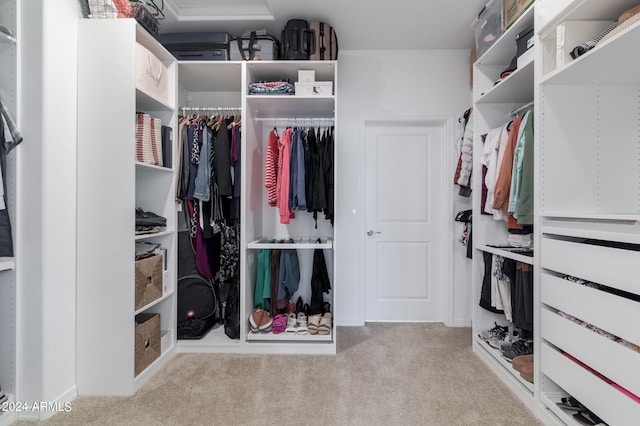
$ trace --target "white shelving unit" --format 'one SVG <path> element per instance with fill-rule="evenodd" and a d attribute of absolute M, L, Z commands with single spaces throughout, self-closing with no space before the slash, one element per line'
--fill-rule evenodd
<path fill-rule="evenodd" d="M 213 108 L 240 107 L 242 114 L 241 168 L 242 172 L 240 268 L 241 274 L 241 340 L 231 340 L 224 333 L 223 327 L 216 327 L 200 340 L 179 340 L 178 347 L 179 352 L 239 352 L 262 353 L 335 353 L 335 327 L 329 336 L 259 334 L 250 332 L 247 319 L 253 308 L 253 298 L 256 275 L 257 256 L 260 249 L 273 248 L 298 250 L 301 272 L 300 287 L 305 289 L 307 303 L 310 292 L 309 279 L 311 272 L 313 249 L 323 249 L 332 286 L 334 282 L 333 259 L 335 240 L 333 229 L 320 212 L 317 229 L 310 213 L 299 212 L 289 225 L 279 225 L 277 209 L 268 206 L 264 184 L 264 170 L 267 138 L 270 130 L 276 127 L 282 130 L 288 125 L 323 126 L 328 123 L 335 125 L 336 109 L 336 96 L 325 97 L 249 95 L 247 89 L 249 82 L 287 79 L 296 82 L 298 69 L 315 69 L 317 81 L 332 81 L 337 88 L 337 63 L 332 61 L 262 61 L 250 62 L 180 61 L 179 66 L 179 106 Z M 296 243 L 267 243 L 269 239 L 286 239 L 293 238 Z M 333 305 L 332 292 L 328 300 Z"/>
<path fill-rule="evenodd" d="M 246 64 L 244 107 L 246 113 L 244 163 L 245 177 L 243 191 L 243 218 L 250 212 L 255 218 L 246 222 L 243 231 L 241 272 L 242 312 L 243 318 L 248 318 L 254 307 L 254 293 L 257 270 L 257 258 L 260 249 L 268 248 L 286 250 L 297 250 L 301 273 L 300 287 L 293 298 L 295 302 L 299 294 L 307 304 L 311 294 L 310 281 L 314 250 L 319 248 L 323 251 L 332 287 L 331 293 L 324 298 L 334 307 L 335 278 L 334 269 L 335 234 L 332 226 L 322 213 L 318 214 L 317 226 L 311 214 L 306 212 L 296 212 L 296 217 L 287 225 L 279 224 L 277 208 L 268 206 L 266 190 L 264 186 L 264 169 L 268 135 L 275 126 L 280 132 L 287 126 L 322 127 L 335 124 L 337 99 L 337 61 L 273 61 L 269 62 L 250 62 Z M 335 325 L 328 336 L 256 334 L 249 331 L 247 321 L 243 321 L 242 335 L 244 340 L 244 351 L 252 353 L 335 353 Z M 316 81 L 334 81 L 334 95 L 326 97 L 248 95 L 246 88 L 250 82 L 287 79 L 292 82 L 296 81 L 299 69 L 315 71 Z M 267 239 L 286 240 L 292 238 L 296 243 L 266 244 Z M 313 244 L 320 237 L 322 244 Z M 334 174 L 336 169 L 334 157 Z"/>
<path fill-rule="evenodd" d="M 79 395 L 131 395 L 168 361 L 176 351 L 176 221 L 174 168 L 153 166 L 135 161 L 135 112 L 144 112 L 161 119 L 163 125 L 173 126 L 177 118 L 176 61 L 158 42 L 132 19 L 113 20 L 83 20 L 79 21 L 78 106 L 78 197 L 77 320 L 77 381 Z M 134 245 L 141 241 L 159 242 L 166 251 L 166 269 L 163 274 L 163 296 L 139 309 L 135 309 L 135 288 Z M 138 375 L 134 375 L 135 353 L 135 316 L 141 313 L 160 313 L 160 326 L 163 343 L 159 357 Z M 135 85 L 135 54 L 136 42 L 146 47 L 168 68 L 169 100 L 159 99 Z M 134 211 L 138 206 L 167 218 L 167 226 L 158 234 L 135 235 Z"/>
<path fill-rule="evenodd" d="M 493 328 L 495 323 L 503 325 L 507 324 L 504 314 L 497 314 L 486 310 L 478 305 L 480 298 L 484 273 L 484 260 L 483 253 L 487 252 L 531 265 L 535 264 L 537 258 L 499 247 L 507 245 L 508 232 L 505 221 L 497 221 L 491 216 L 481 214 L 482 166 L 479 161 L 483 146 L 481 135 L 486 134 L 490 129 L 502 126 L 513 118 L 509 113 L 519 107 L 534 101 L 535 87 L 535 60 L 527 63 L 496 84 L 501 72 L 507 68 L 516 54 L 516 35 L 534 25 L 534 7 L 530 7 L 474 64 L 473 111 L 474 136 L 473 195 L 473 240 L 474 244 L 473 263 L 473 350 L 510 388 L 532 411 L 536 411 L 537 405 L 534 395 L 534 385 L 524 380 L 498 350 L 491 347 L 477 335 L 481 332 Z"/>
<path fill-rule="evenodd" d="M 0 258 L 0 387 L 9 397 L 9 401 L 13 401 L 17 391 L 16 352 L 17 335 L 16 330 L 17 311 L 16 296 L 17 292 L 16 283 L 15 258 Z M 2 59 L 0 63 L 0 95 L 5 106 L 12 116 L 20 123 L 17 116 L 18 106 L 18 39 L 0 33 L 0 55 Z M 7 156 L 6 186 L 8 206 L 14 240 L 15 236 L 17 220 L 16 209 L 17 193 L 16 176 L 16 149 Z M 18 16 L 16 0 L 5 0 L 0 2 L 0 24 L 8 28 L 12 33 L 16 35 Z M 8 425 L 16 421 L 16 411 L 0 413 L 0 426 Z"/>
<path fill-rule="evenodd" d="M 539 191 L 537 195 L 536 222 L 538 226 L 535 243 L 540 249 L 540 263 L 534 268 L 539 330 L 535 346 L 541 349 L 537 367 L 541 412 L 561 423 L 573 424 L 575 420 L 554 405 L 562 396 L 571 395 L 610 425 L 634 425 L 640 413 L 640 404 L 610 382 L 617 384 L 635 396 L 640 396 L 639 353 L 562 317 L 558 313 L 563 312 L 629 342 L 640 345 L 640 334 L 635 326 L 640 317 L 640 293 L 634 268 L 640 259 L 640 230 L 637 222 L 640 217 L 640 151 L 638 147 L 638 106 L 640 102 L 640 75 L 633 71 L 636 60 L 627 53 L 640 39 L 640 25 L 634 24 L 580 57 L 563 66 L 555 66 L 549 55 L 542 58 L 548 62 L 539 68 L 537 140 L 537 168 Z M 544 52 L 553 52 L 557 27 L 567 21 L 601 20 L 614 22 L 622 12 L 637 5 L 637 1 L 617 0 L 602 2 L 595 0 L 564 1 L 564 6 L 542 16 L 537 31 Z M 563 279 L 566 274 L 607 287 L 594 288 Z"/>

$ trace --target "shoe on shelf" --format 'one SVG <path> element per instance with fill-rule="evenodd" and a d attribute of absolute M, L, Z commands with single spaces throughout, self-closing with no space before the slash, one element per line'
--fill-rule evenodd
<path fill-rule="evenodd" d="M 507 361 L 512 362 L 514 358 L 523 355 L 528 355 L 533 354 L 533 342 L 527 340 L 522 339 L 514 341 L 510 346 L 503 345 L 502 355 Z"/>
<path fill-rule="evenodd" d="M 332 316 L 331 312 L 327 312 L 323 314 L 322 314 L 318 328 L 318 334 L 321 335 L 328 335 L 331 333 L 332 321 Z"/>
<path fill-rule="evenodd" d="M 502 337 L 506 336 L 508 330 L 508 326 L 501 326 L 494 322 L 494 327 L 488 330 L 485 330 L 479 333 L 478 336 L 485 341 L 491 338 L 496 337 L 502 336 Z"/>
<path fill-rule="evenodd" d="M 273 318 L 272 329 L 273 334 L 280 334 L 284 332 L 285 332 L 287 324 L 288 317 L 282 314 L 278 314 Z"/>
<path fill-rule="evenodd" d="M 304 312 L 300 312 L 297 316 L 297 321 L 296 334 L 303 335 L 307 334 L 308 332 L 307 320 L 307 316 Z"/>
<path fill-rule="evenodd" d="M 297 333 L 297 318 L 295 313 L 292 313 L 288 315 L 288 317 L 285 332 L 288 335 L 293 335 Z"/>
<path fill-rule="evenodd" d="M 267 332 L 271 331 L 273 320 L 270 313 L 260 307 L 254 309 L 249 318 L 250 324 L 250 328 L 252 332 Z"/>
<path fill-rule="evenodd" d="M 309 334 L 313 335 L 317 335 L 318 333 L 318 327 L 319 327 L 322 316 L 322 314 L 315 314 L 313 315 L 309 315 L 308 320 L 308 330 Z"/>
<path fill-rule="evenodd" d="M 586 410 L 586 407 L 584 406 L 577 400 L 573 397 L 571 396 L 567 396 L 569 397 L 565 397 L 561 398 L 561 402 L 555 404 L 559 407 L 567 410 L 578 411 Z"/>
<path fill-rule="evenodd" d="M 485 330 L 478 334 L 480 338 L 488 343 L 492 348 L 498 349 L 502 343 L 506 340 L 508 332 L 508 326 L 501 326 L 494 322 L 495 326 L 489 330 Z"/>
<path fill-rule="evenodd" d="M 606 425 L 601 419 L 589 410 L 584 410 L 574 414 L 573 417 L 576 421 L 583 425 L 589 426 Z"/>

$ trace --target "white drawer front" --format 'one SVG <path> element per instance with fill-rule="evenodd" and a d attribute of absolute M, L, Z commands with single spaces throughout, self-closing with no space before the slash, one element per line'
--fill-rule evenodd
<path fill-rule="evenodd" d="M 636 294 L 640 294 L 640 276 L 639 272 L 640 258 L 640 252 L 579 243 L 561 240 L 542 238 L 540 251 L 542 267 L 564 274 L 568 274 L 580 278 Z"/>
<path fill-rule="evenodd" d="M 546 309 L 542 309 L 541 322 L 542 337 L 546 340 L 580 360 L 608 378 L 636 395 L 640 395 L 640 353 L 604 337 L 591 330 L 587 329 Z"/>
<path fill-rule="evenodd" d="M 630 342 L 640 345 L 640 303 L 563 279 L 549 274 L 541 273 L 541 302 L 560 310 L 607 331 Z"/>
<path fill-rule="evenodd" d="M 581 402 L 610 425 L 637 425 L 640 414 L 640 405 L 613 387 L 543 342 L 541 346 L 541 366 L 542 372 L 575 398 Z"/>

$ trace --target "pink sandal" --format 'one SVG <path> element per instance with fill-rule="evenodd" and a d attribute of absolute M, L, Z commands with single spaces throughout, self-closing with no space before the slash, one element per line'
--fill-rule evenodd
<path fill-rule="evenodd" d="M 274 318 L 273 320 L 272 327 L 272 331 L 274 334 L 278 334 L 282 333 L 286 330 L 287 322 L 287 316 L 281 314 L 277 314 Z"/>

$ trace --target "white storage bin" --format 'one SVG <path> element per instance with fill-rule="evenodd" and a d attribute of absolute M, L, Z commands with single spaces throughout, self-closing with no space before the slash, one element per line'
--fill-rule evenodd
<path fill-rule="evenodd" d="M 477 55 L 478 59 L 500 38 L 503 33 L 503 0 L 489 0 L 485 6 L 480 12 L 477 18 L 473 21 L 472 26 L 474 32 Z"/>
<path fill-rule="evenodd" d="M 135 87 L 151 97 L 165 104 L 169 104 L 169 92 L 168 69 L 153 53 L 139 43 L 136 43 L 135 74 Z"/>
<path fill-rule="evenodd" d="M 332 95 L 333 82 L 310 82 L 306 83 L 297 82 L 295 85 L 295 96 L 312 96 L 327 97 Z"/>

